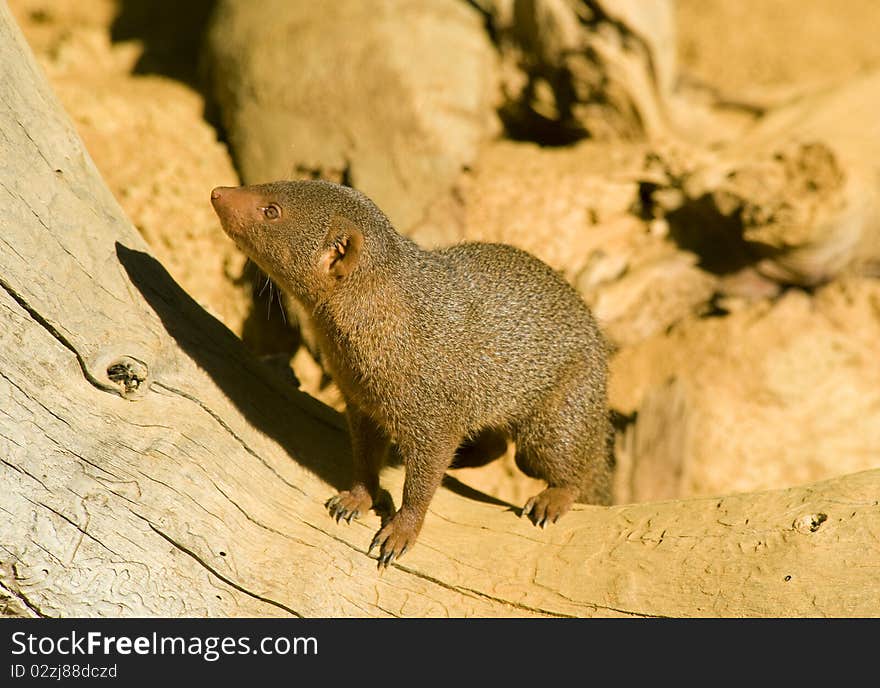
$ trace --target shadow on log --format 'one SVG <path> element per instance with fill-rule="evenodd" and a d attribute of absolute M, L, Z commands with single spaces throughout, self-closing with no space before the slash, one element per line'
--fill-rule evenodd
<path fill-rule="evenodd" d="M 348 479 L 347 461 L 332 461 L 318 453 L 300 450 L 296 440 L 308 432 L 301 424 L 325 423 L 329 431 L 338 432 L 345 427 L 345 422 L 329 409 L 314 418 L 303 419 L 298 406 L 313 404 L 314 410 L 319 408 L 308 396 L 297 390 L 293 374 L 268 390 L 254 389 L 254 381 L 279 373 L 247 370 L 254 367 L 242 350 L 240 342 L 224 325 L 208 313 L 177 284 L 161 264 L 146 252 L 128 248 L 116 241 L 116 254 L 129 279 L 158 317 L 164 330 L 181 350 L 205 372 L 226 398 L 230 400 L 250 425 L 277 442 L 306 468 L 337 489 L 343 489 Z M 160 379 L 152 382 L 160 387 L 164 384 Z M 187 391 L 173 390 L 186 396 Z"/>
<path fill-rule="evenodd" d="M 380 577 L 365 551 L 378 522 L 374 515 L 350 526 L 334 524 L 322 505 L 349 470 L 347 442 L 340 417 L 292 387 L 247 354 L 238 340 L 177 287 L 155 260 L 110 194 L 33 59 L 5 5 L 0 7 L 0 382 L 0 606 L 6 614 L 30 616 L 551 616 L 878 615 L 880 552 L 880 470 L 787 490 L 704 499 L 602 508 L 581 506 L 548 531 L 538 531 L 503 504 L 442 488 L 434 500 L 417 547 Z M 399 494 L 401 473 L 392 468 L 384 479 Z"/>

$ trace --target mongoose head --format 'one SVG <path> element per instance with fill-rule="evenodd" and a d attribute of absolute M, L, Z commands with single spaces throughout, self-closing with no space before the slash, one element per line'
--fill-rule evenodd
<path fill-rule="evenodd" d="M 351 188 L 323 181 L 279 181 L 260 185 L 236 187 L 216 187 L 211 193 L 211 201 L 225 231 L 245 253 L 285 290 L 308 306 L 313 306 L 337 289 L 343 288 L 358 272 L 365 273 L 378 254 L 388 252 L 397 235 L 384 215 L 367 197 Z"/>

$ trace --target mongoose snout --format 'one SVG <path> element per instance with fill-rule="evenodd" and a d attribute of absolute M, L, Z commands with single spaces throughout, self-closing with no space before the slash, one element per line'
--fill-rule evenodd
<path fill-rule="evenodd" d="M 270 201 L 244 187 L 215 187 L 211 193 L 211 201 L 224 229 L 233 239 L 242 237 L 248 234 L 254 222 L 258 221 L 265 208 L 269 207 Z"/>
<path fill-rule="evenodd" d="M 312 321 L 322 359 L 344 396 L 352 449 L 354 473 L 351 487 L 330 499 L 326 505 L 337 521 L 357 518 L 373 508 L 379 489 L 379 475 L 389 442 L 395 443 L 406 470 L 401 506 L 376 535 L 370 547 L 379 546 L 379 567 L 385 567 L 413 546 L 421 530 L 429 504 L 446 470 L 456 458 L 470 460 L 485 452 L 497 454 L 505 436 L 515 441 L 517 466 L 527 475 L 547 481 L 547 488 L 527 502 L 522 513 L 541 526 L 557 521 L 576 500 L 607 505 L 610 498 L 610 425 L 606 400 L 607 346 L 590 311 L 572 287 L 550 267 L 528 253 L 504 244 L 467 243 L 438 250 L 425 250 L 395 231 L 388 219 L 370 199 L 354 189 L 324 181 L 281 181 L 257 186 L 214 188 L 210 198 L 225 231 L 278 285 L 298 300 Z"/>

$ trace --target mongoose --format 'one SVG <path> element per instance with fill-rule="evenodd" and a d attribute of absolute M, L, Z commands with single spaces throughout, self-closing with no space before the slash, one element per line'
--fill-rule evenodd
<path fill-rule="evenodd" d="M 379 474 L 389 441 L 395 442 L 406 471 L 401 506 L 377 533 L 368 551 L 378 546 L 381 569 L 412 547 L 422 527 L 428 505 L 458 450 L 460 457 L 479 444 L 496 447 L 500 433 L 515 440 L 517 466 L 527 475 L 546 481 L 548 487 L 527 502 L 522 511 L 541 527 L 565 514 L 575 500 L 608 504 L 611 478 L 607 443 L 611 432 L 606 398 L 607 346 L 588 307 L 564 279 L 536 257 L 506 244 L 468 243 L 427 251 L 397 232 L 377 206 L 358 190 L 324 181 L 281 181 L 253 186 L 214 188 L 210 197 L 224 229 L 237 245 L 310 314 L 323 360 L 345 398 L 354 464 L 353 485 L 326 502 L 332 517 L 349 521 L 369 511 L 378 497 Z"/>

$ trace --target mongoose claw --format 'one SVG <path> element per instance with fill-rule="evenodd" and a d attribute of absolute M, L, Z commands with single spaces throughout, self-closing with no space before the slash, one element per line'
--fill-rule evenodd
<path fill-rule="evenodd" d="M 576 491 L 571 488 L 559 487 L 550 487 L 528 500 L 522 510 L 522 516 L 528 516 L 533 524 L 543 529 L 549 523 L 554 523 L 569 510 L 576 496 Z"/>
<path fill-rule="evenodd" d="M 344 491 L 327 500 L 325 504 L 331 516 L 338 522 L 343 519 L 350 524 L 352 519 L 358 519 L 362 513 L 366 513 L 372 506 L 372 500 L 368 495 L 357 490 Z"/>
<path fill-rule="evenodd" d="M 367 553 L 371 554 L 374 548 L 379 547 L 379 554 L 377 562 L 379 570 L 384 571 L 391 563 L 400 558 L 415 543 L 420 527 L 414 526 L 404 518 L 400 518 L 400 511 L 374 536 Z"/>

